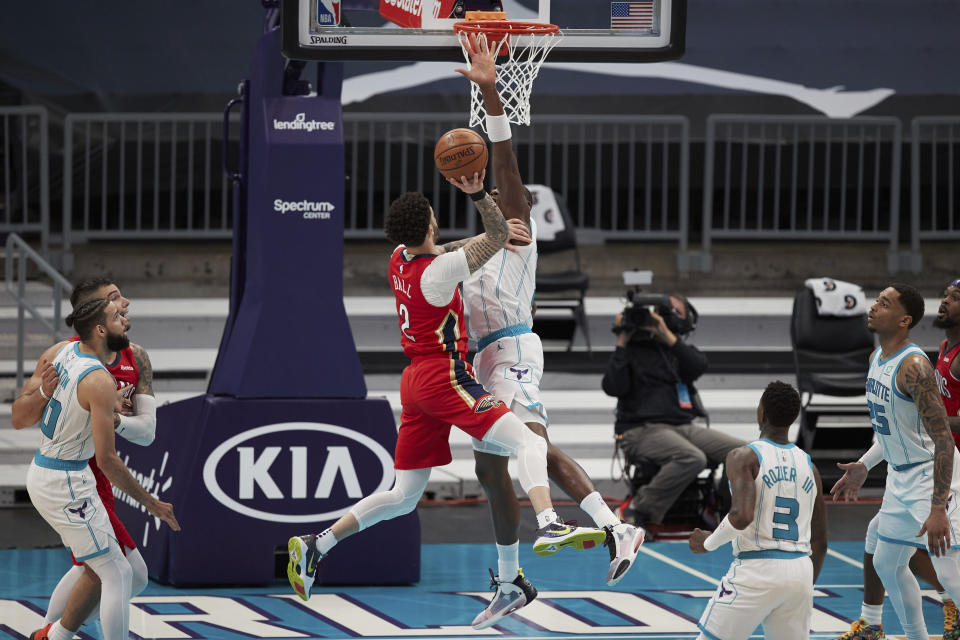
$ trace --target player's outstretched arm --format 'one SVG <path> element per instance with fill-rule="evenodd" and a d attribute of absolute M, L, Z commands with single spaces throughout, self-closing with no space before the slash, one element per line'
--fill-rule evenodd
<path fill-rule="evenodd" d="M 138 379 L 133 400 L 133 412 L 129 415 L 125 414 L 121 415 L 115 433 L 128 441 L 143 446 L 148 446 L 154 441 L 156 432 L 156 409 L 157 405 L 152 388 L 153 371 L 151 362 L 146 351 L 141 345 L 131 344 L 131 350 L 138 367 Z"/>
<path fill-rule="evenodd" d="M 488 43 L 486 37 L 481 38 L 471 35 L 469 52 L 471 64 L 471 69 L 460 68 L 455 70 L 476 84 L 481 92 L 487 117 L 487 133 L 493 147 L 492 166 L 504 217 L 508 219 L 520 219 L 528 223 L 530 214 L 530 207 L 526 197 L 516 158 L 512 148 L 510 124 L 504 112 L 500 96 L 496 86 L 496 52 L 499 48 L 499 43 Z"/>
<path fill-rule="evenodd" d="M 950 547 L 950 524 L 946 514 L 946 507 L 949 496 L 953 469 L 955 445 L 949 427 L 946 413 L 930 362 L 924 357 L 917 354 L 906 357 L 897 375 L 896 384 L 908 393 L 915 402 L 921 422 L 934 443 L 934 486 L 932 495 L 930 515 L 924 523 L 918 537 L 926 532 L 928 539 L 928 550 L 935 556 L 943 555 Z"/>
<path fill-rule="evenodd" d="M 45 351 L 39 360 L 31 377 L 26 381 L 12 407 L 11 420 L 13 427 L 18 430 L 36 424 L 41 420 L 44 409 L 59 380 L 59 375 L 51 363 L 59 351 L 66 343 L 65 341 L 52 346 Z"/>
<path fill-rule="evenodd" d="M 470 274 L 475 272 L 500 250 L 506 246 L 510 233 L 510 228 L 502 213 L 490 195 L 484 192 L 483 177 L 476 174 L 472 179 L 465 178 L 459 181 L 448 178 L 449 182 L 471 196 L 481 216 L 485 232 L 467 241 L 463 246 Z"/>
<path fill-rule="evenodd" d="M 130 473 L 115 449 L 114 418 L 114 411 L 116 400 L 116 385 L 114 380 L 106 370 L 97 370 L 84 377 L 79 384 L 77 390 L 77 398 L 81 406 L 90 412 L 90 422 L 93 433 L 96 460 L 99 467 L 113 484 L 145 507 L 148 512 L 164 521 L 177 532 L 180 528 L 170 504 L 159 500 L 146 491 Z"/>
<path fill-rule="evenodd" d="M 817 493 L 814 502 L 811 524 L 811 559 L 813 566 L 813 579 L 815 584 L 823 565 L 827 549 L 827 521 L 825 503 L 823 497 L 823 493 L 821 477 L 816 466 L 812 465 L 816 486 Z"/>
<path fill-rule="evenodd" d="M 532 238 L 528 224 L 518 219 L 507 219 L 509 229 L 508 242 L 504 248 L 514 252 L 519 252 L 519 246 L 523 246 L 527 245 L 531 242 Z M 440 254 L 447 253 L 458 250 L 467 244 L 472 238 L 466 238 L 460 240 L 454 241 L 441 245 L 438 249 Z"/>
<path fill-rule="evenodd" d="M 837 463 L 837 467 L 844 471 L 844 475 L 835 483 L 830 492 L 833 501 L 841 500 L 845 502 L 857 499 L 859 490 L 864 483 L 870 470 L 883 459 L 881 445 L 875 441 L 870 448 L 859 460 L 848 463 Z"/>

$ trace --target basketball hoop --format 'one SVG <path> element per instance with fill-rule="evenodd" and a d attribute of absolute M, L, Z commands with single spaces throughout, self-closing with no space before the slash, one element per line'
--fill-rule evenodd
<path fill-rule="evenodd" d="M 453 24 L 469 69 L 470 63 L 470 36 L 475 35 L 492 43 L 499 43 L 498 56 L 506 56 L 506 61 L 497 64 L 497 86 L 505 114 L 511 123 L 530 125 L 530 99 L 533 82 L 551 49 L 559 42 L 561 36 L 558 25 L 540 23 L 504 20 L 469 20 Z M 479 127 L 486 133 L 485 110 L 480 89 L 475 83 L 471 83 L 471 110 L 469 126 Z"/>

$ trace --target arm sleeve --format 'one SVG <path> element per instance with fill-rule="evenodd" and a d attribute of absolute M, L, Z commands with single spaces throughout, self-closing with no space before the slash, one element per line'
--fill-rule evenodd
<path fill-rule="evenodd" d="M 420 281 L 421 290 L 427 302 L 436 307 L 441 307 L 449 303 L 458 285 L 470 275 L 465 253 L 462 249 L 438 256 L 425 268 Z"/>
<path fill-rule="evenodd" d="M 729 522 L 728 518 L 725 516 L 715 531 L 712 532 L 708 538 L 704 540 L 703 546 L 708 551 L 712 551 L 718 548 L 724 544 L 733 540 L 741 534 L 744 530 L 735 529 Z"/>
<path fill-rule="evenodd" d="M 611 356 L 602 380 L 602 389 L 607 395 L 619 398 L 630 393 L 631 381 L 629 361 L 626 348 L 618 346 Z"/>
<path fill-rule="evenodd" d="M 120 415 L 120 423 L 116 430 L 116 434 L 122 437 L 131 443 L 143 446 L 148 446 L 154 441 L 156 430 L 156 399 L 152 396 L 145 394 L 136 394 L 134 398 L 138 413 L 132 416 Z"/>
<path fill-rule="evenodd" d="M 883 459 L 882 448 L 879 442 L 875 441 L 871 447 L 861 457 L 858 461 L 865 465 L 866 469 L 869 471 Z"/>
<path fill-rule="evenodd" d="M 708 364 L 706 356 L 697 348 L 678 339 L 673 348 L 673 352 L 678 361 L 678 374 L 683 382 L 691 382 L 697 379 L 706 371 Z"/>

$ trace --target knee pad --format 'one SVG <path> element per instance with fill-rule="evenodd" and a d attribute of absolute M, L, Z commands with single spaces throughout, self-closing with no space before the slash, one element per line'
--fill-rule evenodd
<path fill-rule="evenodd" d="M 127 552 L 126 558 L 131 568 L 132 573 L 131 594 L 131 598 L 139 595 L 146 587 L 149 582 L 148 572 L 147 567 L 138 549 L 132 549 Z"/>

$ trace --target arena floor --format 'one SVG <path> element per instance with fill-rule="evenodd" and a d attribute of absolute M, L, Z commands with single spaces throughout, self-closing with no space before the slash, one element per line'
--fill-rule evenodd
<path fill-rule="evenodd" d="M 425 544 L 422 548 L 422 578 L 417 585 L 382 587 L 325 587 L 316 589 L 308 603 L 300 601 L 283 581 L 267 587 L 178 589 L 153 583 L 133 602 L 130 637 L 146 639 L 204 638 L 230 640 L 244 638 L 453 638 L 476 636 L 512 636 L 526 638 L 571 637 L 594 640 L 609 638 L 680 639 L 696 637 L 696 622 L 732 558 L 728 548 L 703 556 L 693 556 L 685 543 L 656 542 L 644 545 L 636 566 L 615 589 L 604 586 L 607 558 L 605 550 L 577 552 L 567 551 L 550 558 L 535 557 L 528 547 L 521 548 L 521 566 L 541 593 L 536 601 L 494 628 L 475 633 L 468 625 L 492 593 L 486 589 L 486 567 L 497 563 L 490 544 Z M 0 636 L 21 639 L 39 626 L 50 592 L 70 561 L 62 549 L 0 550 Z M 811 637 L 831 638 L 846 630 L 852 618 L 858 616 L 862 592 L 860 566 L 862 543 L 849 541 L 832 543 L 817 585 Z M 942 631 L 942 614 L 935 592 L 925 590 L 925 615 L 931 635 Z M 901 633 L 889 600 L 883 617 L 888 635 Z M 101 638 L 99 623 L 83 627 L 82 638 Z"/>

